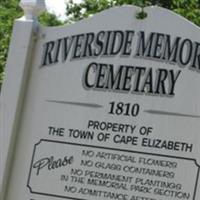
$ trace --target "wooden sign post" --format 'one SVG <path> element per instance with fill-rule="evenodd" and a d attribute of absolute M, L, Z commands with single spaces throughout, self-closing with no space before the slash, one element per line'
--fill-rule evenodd
<path fill-rule="evenodd" d="M 1 177 L 1 199 L 6 200 L 45 200 L 49 199 L 108 200 L 198 200 L 200 196 L 199 174 L 200 160 L 200 138 L 199 134 L 200 126 L 200 92 L 199 88 L 200 80 L 200 29 L 185 19 L 168 10 L 158 7 L 146 7 L 145 11 L 147 16 L 144 20 L 136 17 L 142 8 L 134 6 L 124 6 L 109 9 L 72 25 L 51 28 L 42 26 L 38 23 L 36 17 L 39 11 L 44 9 L 43 1 L 23 1 L 21 3 L 26 15 L 23 19 L 16 20 L 6 70 L 7 75 L 1 93 L 0 105 Z"/>

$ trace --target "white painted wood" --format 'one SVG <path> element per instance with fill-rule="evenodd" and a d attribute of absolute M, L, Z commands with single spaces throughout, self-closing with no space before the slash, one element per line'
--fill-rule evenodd
<path fill-rule="evenodd" d="M 7 62 L 6 69 L 6 75 L 3 84 L 0 96 L 0 149 L 0 179 L 1 197 L 0 199 L 4 199 L 3 195 L 6 189 L 6 183 L 9 178 L 11 172 L 11 168 L 12 161 L 15 157 L 14 152 L 15 152 L 14 147 L 17 140 L 16 133 L 17 135 L 18 126 L 20 122 L 21 114 L 21 109 L 23 105 L 24 101 L 24 95 L 28 81 L 28 76 L 31 64 L 31 59 L 33 51 L 34 45 L 33 46 L 35 35 L 37 34 L 36 29 L 37 31 L 35 22 L 31 20 L 27 21 L 21 20 L 16 20 L 13 31 Z"/>
<path fill-rule="evenodd" d="M 191 67 L 195 59 L 191 56 L 190 61 L 187 66 L 182 66 L 180 56 L 173 62 L 169 59 L 161 59 L 145 55 L 136 56 L 137 49 L 141 41 L 140 37 L 142 33 L 146 36 L 160 37 L 152 42 L 153 49 L 158 55 L 167 46 L 162 44 L 164 40 L 160 34 L 171 38 L 171 42 L 179 37 L 180 43 L 178 54 L 182 55 L 184 62 L 187 57 L 186 51 L 193 49 L 192 53 L 199 59 L 200 49 L 194 50 L 198 46 L 200 31 L 198 27 L 179 16 L 165 9 L 157 7 L 145 7 L 148 17 L 140 21 L 135 17 L 141 9 L 134 6 L 124 6 L 107 10 L 70 26 L 56 27 L 51 28 L 39 26 L 37 38 L 33 52 L 25 56 L 31 39 L 30 34 L 33 27 L 32 22 L 27 22 L 27 31 L 28 39 L 24 33 L 24 28 L 20 29 L 22 37 L 29 41 L 14 40 L 13 46 L 20 46 L 9 55 L 23 55 L 24 59 L 9 59 L 8 66 L 19 66 L 14 72 L 9 68 L 1 99 L 1 108 L 3 112 L 1 123 L 5 126 L 1 129 L 2 139 L 7 132 L 9 137 L 17 135 L 16 140 L 10 138 L 2 140 L 16 142 L 15 150 L 11 152 L 13 160 L 6 194 L 5 200 L 17 200 L 36 199 L 45 200 L 54 199 L 121 200 L 150 199 L 174 200 L 181 199 L 196 200 L 200 198 L 199 182 L 200 150 L 199 122 L 200 114 L 200 92 L 199 88 L 200 80 L 199 68 Z M 121 56 L 122 52 L 112 56 L 84 56 L 84 49 L 81 45 L 91 42 L 92 38 L 84 38 L 92 32 L 96 38 L 100 34 L 108 33 L 121 30 L 120 35 L 133 30 L 132 43 L 128 42 L 126 50 L 131 55 Z M 120 110 L 112 109 L 111 104 L 114 108 L 121 102 L 130 106 L 135 105 L 140 107 L 139 113 L 120 113 Z M 119 69 L 124 70 L 115 80 L 122 76 L 121 83 L 112 85 L 112 69 L 120 73 Z M 98 51 L 101 47 L 101 43 L 105 38 L 100 37 L 92 47 L 88 45 L 86 49 Z M 172 85 L 172 79 L 179 73 L 172 93 L 166 93 Z M 67 52 L 64 45 L 69 44 L 75 37 L 75 41 L 69 49 L 68 56 L 64 61 Z M 145 72 L 139 78 L 135 72 L 140 68 Z M 140 187 L 144 186 L 148 187 L 146 191 L 138 191 L 136 186 Z M 90 133 L 91 137 L 80 136 L 84 131 Z M 99 181 L 108 181 L 108 185 L 99 184 Z M 141 81 L 140 86 L 137 92 L 137 80 Z M 89 160 L 91 165 L 84 165 L 82 160 L 85 162 Z M 81 52 L 82 59 L 75 58 Z M 167 145 L 158 146 L 156 142 Z M 106 53 L 106 44 L 102 51 Z M 93 183 L 89 183 L 89 179 L 94 179 Z M 166 74 L 157 76 L 162 71 Z M 158 83 L 162 86 L 157 90 Z M 148 76 L 151 70 L 153 76 Z M 145 134 L 142 130 L 150 131 Z M 112 195 L 119 196 L 114 199 Z M 106 136 L 103 141 L 102 135 Z M 74 174 L 77 169 L 78 175 Z M 46 61 L 44 55 L 46 51 Z M 30 65 L 26 65 L 29 60 Z M 200 65 L 197 61 L 196 66 Z"/>
<path fill-rule="evenodd" d="M 25 20 L 27 20 L 36 19 L 38 15 L 42 12 L 46 10 L 46 8 L 45 1 L 43 0 L 21 0 L 20 3 L 20 5 L 24 11 L 24 16 Z"/>

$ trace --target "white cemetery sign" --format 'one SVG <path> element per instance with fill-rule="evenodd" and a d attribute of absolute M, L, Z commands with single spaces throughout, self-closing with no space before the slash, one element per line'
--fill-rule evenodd
<path fill-rule="evenodd" d="M 46 200 L 52 199 L 107 200 L 200 200 L 199 170 L 200 166 L 200 49 L 200 29 L 196 26 L 183 18 L 165 9 L 157 7 L 148 7 L 144 9 L 148 16 L 143 20 L 135 18 L 140 8 L 133 6 L 116 7 L 102 12 L 88 19 L 83 20 L 72 25 L 51 28 L 42 26 L 36 23 L 36 12 L 42 5 L 41 0 L 39 5 L 24 1 L 22 5 L 27 13 L 24 19 L 16 20 L 11 45 L 6 72 L 6 78 L 2 89 L 1 100 L 1 123 L 0 127 L 1 139 L 1 199 L 8 200 Z"/>

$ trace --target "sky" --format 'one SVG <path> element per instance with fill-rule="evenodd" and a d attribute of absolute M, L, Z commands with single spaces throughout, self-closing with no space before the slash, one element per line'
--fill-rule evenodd
<path fill-rule="evenodd" d="M 64 19 L 66 17 L 65 14 L 65 8 L 66 10 L 65 2 L 67 2 L 67 0 L 45 0 L 46 2 L 47 9 L 51 12 L 52 12 L 58 16 L 62 19 Z M 74 0 L 74 2 L 79 3 L 82 1 L 80 0 Z"/>

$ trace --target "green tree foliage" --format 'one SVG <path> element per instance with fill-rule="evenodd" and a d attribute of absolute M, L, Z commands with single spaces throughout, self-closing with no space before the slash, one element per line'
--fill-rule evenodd
<path fill-rule="evenodd" d="M 54 14 L 46 12 L 44 12 L 39 18 L 40 23 L 46 26 L 58 26 L 63 24 L 65 22 L 63 22 L 57 18 L 58 17 Z"/>
<path fill-rule="evenodd" d="M 11 34 L 13 25 L 15 19 L 20 18 L 23 14 L 22 10 L 19 6 L 19 0 L 0 0 L 0 86 L 1 88 L 1 83 L 3 79 L 3 74 L 7 56 L 8 52 L 8 48 L 10 41 Z M 41 15 L 39 19 L 42 24 L 44 25 L 51 26 L 55 26 L 60 25 L 63 23 L 61 21 L 57 19 L 57 17 L 53 14 L 52 14 L 45 12 L 45 13 Z"/>
<path fill-rule="evenodd" d="M 200 0 L 174 0 L 172 5 L 171 8 L 173 10 L 177 13 L 183 16 L 193 22 L 199 26 L 200 26 Z"/>
<path fill-rule="evenodd" d="M 18 1 L 14 0 L 10 0 L 8 1 L 4 0 L 0 0 L 0 85 L 3 78 L 3 72 L 6 60 L 8 50 L 8 46 L 10 41 L 10 37 L 12 30 L 13 23 L 14 19 L 19 18 L 22 14 L 22 12 L 18 5 Z"/>
<path fill-rule="evenodd" d="M 67 5 L 66 15 L 69 16 L 68 22 L 72 22 L 77 21 L 90 16 L 97 12 L 99 12 L 105 9 L 107 9 L 114 6 L 119 6 L 124 4 L 135 5 L 142 7 L 153 5 L 156 5 L 172 10 L 177 13 L 183 16 L 196 24 L 200 26 L 200 0 L 86 0 L 78 4 L 73 2 L 73 0 L 70 0 L 68 4 Z"/>

